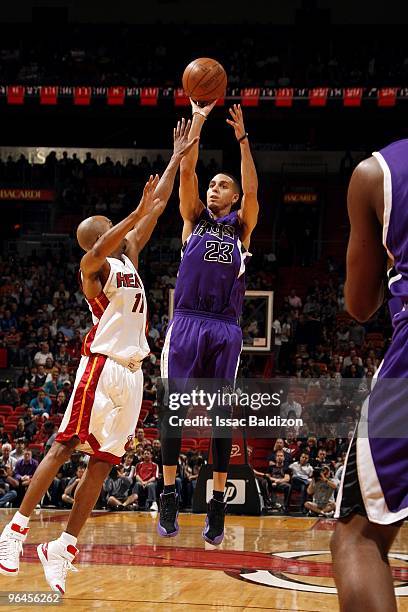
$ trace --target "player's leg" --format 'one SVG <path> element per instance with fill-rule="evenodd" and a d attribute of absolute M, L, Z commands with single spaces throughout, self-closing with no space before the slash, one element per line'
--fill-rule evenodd
<path fill-rule="evenodd" d="M 159 535 L 166 537 L 175 537 L 179 531 L 178 520 L 179 496 L 176 492 L 176 477 L 182 439 L 182 427 L 171 424 L 172 417 L 181 418 L 186 416 L 189 407 L 178 406 L 176 402 L 177 395 L 188 389 L 188 379 L 197 376 L 197 363 L 200 357 L 199 343 L 201 320 L 191 317 L 176 317 L 168 329 L 161 357 L 162 396 L 159 400 L 160 404 L 160 429 L 164 487 L 163 491 L 160 495 L 160 513 L 157 528 Z"/>
<path fill-rule="evenodd" d="M 390 548 L 399 530 L 399 525 L 380 525 L 372 523 L 365 517 L 358 514 L 354 514 L 338 521 L 331 541 L 334 575 L 339 597 L 341 612 L 354 612 L 360 609 L 364 609 L 373 612 L 396 612 L 397 608 L 392 575 L 387 556 Z"/>
<path fill-rule="evenodd" d="M 213 377 L 212 391 L 233 393 L 242 345 L 242 332 L 239 326 L 218 321 L 211 321 L 206 324 L 209 329 L 210 344 L 211 348 L 207 351 L 206 368 L 206 376 Z M 213 428 L 212 446 L 213 460 L 213 494 L 208 506 L 207 515 L 203 532 L 203 538 L 208 542 L 215 545 L 219 544 L 223 541 L 225 516 L 227 505 L 224 501 L 224 494 L 232 446 L 232 428 L 227 426 Z M 232 413 L 231 404 L 220 402 L 213 407 L 213 424 L 216 416 L 222 419 L 230 418 Z"/>
<path fill-rule="evenodd" d="M 69 459 L 75 447 L 79 442 L 78 438 L 76 437 L 65 443 L 55 442 L 45 457 L 39 465 L 32 478 L 20 507 L 11 520 L 4 528 L 0 538 L 0 573 L 7 575 L 17 575 L 19 571 L 19 558 L 22 551 L 22 544 L 26 539 L 28 532 L 28 526 L 31 514 L 51 484 L 62 464 Z"/>
<path fill-rule="evenodd" d="M 102 486 L 112 467 L 111 463 L 93 456 L 89 460 L 88 466 L 75 492 L 73 508 L 70 513 L 66 529 L 58 539 L 46 543 L 40 544 L 37 548 L 38 555 L 43 565 L 47 582 L 53 591 L 64 593 L 67 571 L 73 568 L 72 563 L 78 551 L 76 547 L 78 537 L 80 532 L 91 513 L 99 496 Z"/>

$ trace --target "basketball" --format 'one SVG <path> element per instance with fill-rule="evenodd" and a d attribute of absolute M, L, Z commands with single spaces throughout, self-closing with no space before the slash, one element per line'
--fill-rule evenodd
<path fill-rule="evenodd" d="M 185 69 L 182 80 L 183 88 L 187 96 L 196 101 L 203 102 L 209 102 L 225 96 L 227 83 L 227 77 L 224 67 L 217 61 L 210 58 L 199 58 L 192 61 Z"/>

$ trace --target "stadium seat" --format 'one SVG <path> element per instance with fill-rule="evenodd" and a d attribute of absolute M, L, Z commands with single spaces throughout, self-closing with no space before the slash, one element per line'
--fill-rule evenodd
<path fill-rule="evenodd" d="M 198 450 L 207 452 L 209 448 L 210 443 L 210 439 L 203 439 L 203 438 L 198 441 Z"/>
<path fill-rule="evenodd" d="M 145 428 L 144 431 L 145 436 L 149 437 L 152 436 L 158 437 L 158 429 L 156 428 Z"/>
<path fill-rule="evenodd" d="M 6 415 L 14 413 L 13 412 L 13 407 L 9 405 L 0 405 L 0 414 Z"/>
<path fill-rule="evenodd" d="M 195 450 L 197 447 L 197 440 L 193 438 L 184 438 L 182 441 L 182 446 L 184 447 L 188 447 L 189 450 Z"/>

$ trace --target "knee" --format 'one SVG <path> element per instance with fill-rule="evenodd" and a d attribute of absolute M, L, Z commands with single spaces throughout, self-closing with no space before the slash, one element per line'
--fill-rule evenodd
<path fill-rule="evenodd" d="M 70 445 L 69 446 L 55 441 L 47 455 L 47 456 L 55 460 L 59 460 L 61 464 L 65 462 L 71 455 L 74 449 L 74 447 Z"/>
<path fill-rule="evenodd" d="M 330 548 L 333 560 L 341 559 L 342 558 L 347 559 L 349 555 L 348 554 L 351 549 L 354 549 L 350 547 L 358 546 L 358 539 L 355 534 L 349 533 L 345 530 L 342 529 L 340 530 L 337 525 L 335 530 L 331 538 L 330 543 Z"/>

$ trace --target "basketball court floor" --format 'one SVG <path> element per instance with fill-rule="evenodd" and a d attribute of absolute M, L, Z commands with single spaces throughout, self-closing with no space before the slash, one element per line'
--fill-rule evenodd
<path fill-rule="evenodd" d="M 103 609 L 111 611 L 136 610 L 176 612 L 183 610 L 193 612 L 280 611 L 336 612 L 338 608 L 332 576 L 329 542 L 335 521 L 307 518 L 227 516 L 225 540 L 219 549 L 205 544 L 200 535 L 204 519 L 203 515 L 181 514 L 180 519 L 181 533 L 176 539 L 162 539 L 155 532 L 157 513 L 116 513 L 94 512 L 79 539 L 80 554 L 77 563 L 78 573 L 69 572 L 67 593 L 61 607 L 81 611 Z M 58 537 L 65 524 L 68 513 L 64 511 L 36 511 L 31 522 L 30 536 L 25 546 L 19 576 L 13 580 L 0 575 L 0 610 L 6 609 L 8 591 L 48 591 L 41 565 L 36 556 L 36 544 Z M 408 526 L 403 526 L 395 543 L 391 556 L 400 611 L 408 611 Z M 12 510 L 4 510 L 0 513 L 1 527 L 12 516 Z M 12 605 L 11 610 L 27 610 L 33 607 Z"/>

